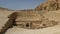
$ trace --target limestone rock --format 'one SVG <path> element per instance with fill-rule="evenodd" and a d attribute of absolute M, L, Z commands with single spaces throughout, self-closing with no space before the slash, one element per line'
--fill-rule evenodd
<path fill-rule="evenodd" d="M 43 17 L 50 19 L 48 20 L 52 20 L 60 22 L 60 10 L 56 10 L 58 11 L 50 11 L 42 15 L 45 16 Z"/>
<path fill-rule="evenodd" d="M 48 11 L 59 10 L 60 8 L 60 0 L 47 0 L 46 2 L 42 3 L 40 3 L 42 4 L 38 6 L 34 9 L 37 11 Z"/>
<path fill-rule="evenodd" d="M 29 11 L 31 12 L 17 12 L 17 16 L 15 21 L 40 21 L 42 18 L 43 17 L 39 14 L 35 12 Z"/>
<path fill-rule="evenodd" d="M 43 16 L 45 14 L 42 15 L 38 13 L 40 12 L 16 12 L 17 17 L 16 18 L 15 22 L 18 27 L 23 28 L 36 29 L 44 28 L 49 27 L 56 25 L 57 25 L 58 22 L 50 20 L 46 20 L 48 19 Z"/>

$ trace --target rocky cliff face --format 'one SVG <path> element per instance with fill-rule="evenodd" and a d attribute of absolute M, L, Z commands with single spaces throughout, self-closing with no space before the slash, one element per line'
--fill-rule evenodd
<path fill-rule="evenodd" d="M 46 2 L 42 3 L 40 3 L 42 4 L 38 6 L 34 9 L 37 11 L 43 11 L 41 10 L 46 11 L 58 10 L 60 9 L 60 0 L 47 0 Z"/>

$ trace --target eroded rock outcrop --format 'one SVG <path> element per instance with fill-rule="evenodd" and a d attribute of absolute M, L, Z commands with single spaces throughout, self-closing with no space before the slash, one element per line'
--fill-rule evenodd
<path fill-rule="evenodd" d="M 34 9 L 37 11 L 47 11 L 58 10 L 60 9 L 60 0 L 47 0 L 46 2 L 42 3 L 40 3 L 42 4 L 38 6 Z"/>
<path fill-rule="evenodd" d="M 40 16 L 39 12 L 31 11 L 30 12 L 26 11 L 24 12 L 16 12 L 15 14 L 17 15 L 15 21 L 15 23 L 18 27 L 23 28 L 33 29 L 37 29 L 44 28 L 56 25 L 59 23 L 56 21 L 49 20 L 45 18 L 41 15 Z"/>
<path fill-rule="evenodd" d="M 43 14 L 44 17 L 50 19 L 48 20 L 52 20 L 60 22 L 60 10 L 56 10 L 58 11 L 50 11 L 46 13 Z"/>

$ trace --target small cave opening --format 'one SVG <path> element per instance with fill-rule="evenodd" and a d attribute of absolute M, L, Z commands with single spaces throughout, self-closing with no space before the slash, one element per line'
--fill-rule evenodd
<path fill-rule="evenodd" d="M 16 26 L 16 22 L 14 21 L 13 20 L 13 25 Z"/>
<path fill-rule="evenodd" d="M 29 27 L 29 24 L 26 24 L 26 27 Z"/>
<path fill-rule="evenodd" d="M 43 26 L 46 26 L 46 24 L 43 24 Z"/>

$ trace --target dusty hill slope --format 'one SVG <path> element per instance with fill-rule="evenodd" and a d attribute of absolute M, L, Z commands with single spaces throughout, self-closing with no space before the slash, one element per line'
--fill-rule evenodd
<path fill-rule="evenodd" d="M 49 34 L 50 33 L 50 34 L 53 34 L 57 32 L 60 32 L 60 0 L 48 0 L 37 7 L 37 8 L 34 9 L 38 11 L 43 11 L 42 13 L 42 15 L 44 18 L 52 21 L 57 21 L 58 24 L 52 27 L 43 28 L 43 29 L 29 30 L 29 29 L 25 29 L 24 28 L 22 29 L 17 27 L 15 28 L 15 27 L 11 28 L 11 29 L 7 30 L 6 34 L 9 34 L 10 33 L 10 34 L 17 34 L 18 33 L 18 34 Z M 1 19 L 0 19 L 0 22 L 1 22 L 0 28 L 3 28 L 3 26 L 5 26 L 5 24 L 8 25 L 9 24 L 10 25 L 9 23 L 12 23 L 12 22 L 7 22 L 10 19 L 8 17 L 10 14 L 12 14 L 13 12 L 11 13 L 11 12 L 4 11 L 4 12 L 0 11 L 0 17 Z M 21 15 L 21 16 L 24 15 L 24 16 L 28 14 L 24 14 L 26 12 L 27 13 L 27 11 L 29 11 L 29 10 L 23 10 L 23 12 L 21 12 L 19 13 L 19 12 L 16 14 Z M 32 10 L 30 10 L 30 13 L 28 13 L 29 15 L 25 17 L 27 17 L 34 13 L 34 12 L 31 13 Z M 43 25 L 44 23 L 49 23 L 49 21 L 46 22 L 43 20 Z M 40 13 L 39 12 L 35 12 L 41 14 L 41 12 Z M 48 12 L 44 12 L 44 11 L 48 11 Z M 18 19 L 20 18 L 20 16 L 18 16 L 19 17 Z M 35 17 L 34 19 L 36 19 Z M 6 23 L 8 23 L 8 24 L 6 24 Z M 50 24 L 47 24 L 50 25 Z M 24 11 L 26 11 L 24 12 Z M 45 13 L 43 14 L 43 13 Z M 39 16 L 37 18 L 38 18 Z M 1 26 L 1 25 L 3 25 Z M 22 10 L 21 11 L 22 11 Z M 21 14 L 22 14 L 22 15 Z M 50 22 L 51 23 L 51 22 Z M 55 22 L 54 22 L 55 23 Z M 7 27 L 7 26 L 6 26 Z M 0 30 L 1 31 L 1 30 Z M 10 33 L 11 32 L 11 33 Z M 59 33 L 58 34 L 59 34 Z"/>
<path fill-rule="evenodd" d="M 11 19 L 7 17 L 13 13 L 13 12 L 7 10 L 3 11 L 0 10 L 0 33 L 6 30 L 8 27 L 12 25 L 12 20 L 9 20 Z"/>
<path fill-rule="evenodd" d="M 60 24 L 57 25 L 52 27 L 49 27 L 41 29 L 32 29 L 34 30 L 26 29 L 22 28 L 14 27 L 8 30 L 7 31 L 5 34 L 56 34 L 60 34 Z M 60 23 L 59 21 L 60 21 L 59 17 L 60 18 L 59 14 L 60 16 L 60 10 L 56 10 L 58 11 L 50 11 L 48 12 L 43 14 L 44 17 L 49 20 L 56 21 Z M 10 33 L 10 32 L 11 32 L 12 33 Z"/>

